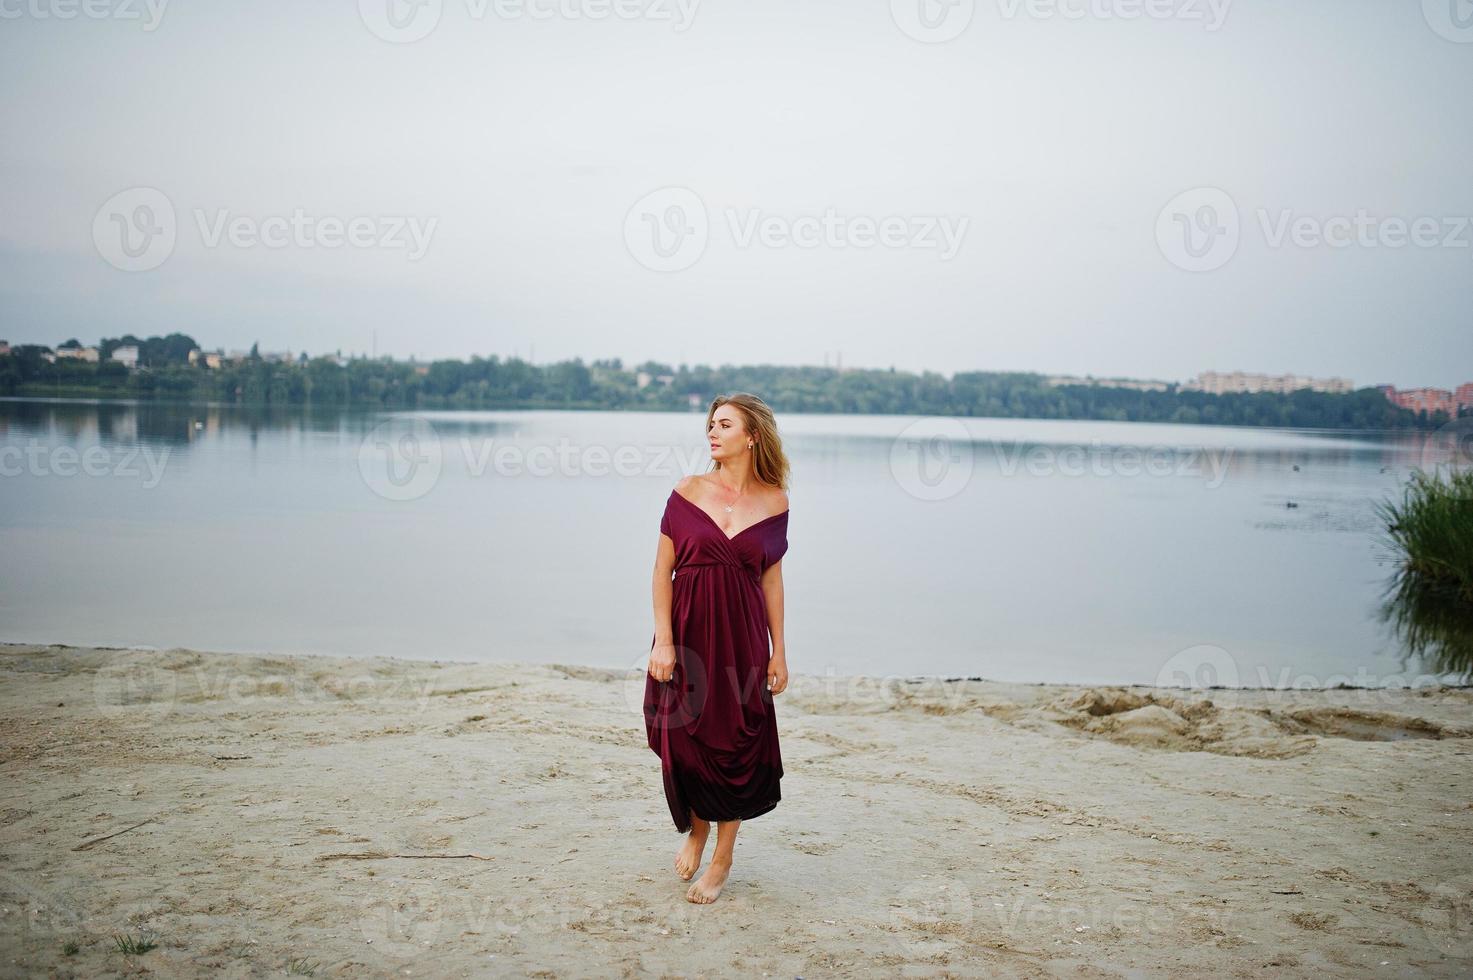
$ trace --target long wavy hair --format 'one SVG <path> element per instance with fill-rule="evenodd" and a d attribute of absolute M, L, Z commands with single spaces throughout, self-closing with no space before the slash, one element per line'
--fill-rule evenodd
<path fill-rule="evenodd" d="M 755 445 L 752 450 L 753 475 L 761 483 L 787 491 L 789 487 L 790 465 L 783 449 L 774 414 L 767 404 L 757 395 L 743 392 L 715 396 L 708 409 L 705 432 L 709 433 L 716 409 L 724 404 L 733 405 L 742 417 L 747 433 L 754 437 Z M 713 469 L 720 470 L 720 461 L 713 461 Z"/>

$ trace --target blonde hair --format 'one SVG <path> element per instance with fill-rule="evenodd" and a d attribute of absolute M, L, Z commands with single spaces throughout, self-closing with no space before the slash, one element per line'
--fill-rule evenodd
<path fill-rule="evenodd" d="M 754 394 L 739 392 L 715 396 L 707 412 L 706 429 L 709 433 L 716 409 L 724 404 L 733 405 L 741 416 L 747 433 L 754 437 L 755 444 L 752 450 L 753 474 L 759 482 L 785 490 L 789 490 L 790 464 L 784 452 L 773 412 L 761 398 Z M 720 461 L 713 461 L 713 468 L 720 470 Z"/>

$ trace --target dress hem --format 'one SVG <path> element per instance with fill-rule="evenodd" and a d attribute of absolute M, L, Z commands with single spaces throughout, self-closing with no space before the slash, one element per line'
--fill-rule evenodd
<path fill-rule="evenodd" d="M 757 818 L 775 809 L 780 800 L 774 800 L 761 807 L 742 816 L 736 816 L 709 818 L 696 814 L 699 818 L 705 820 L 709 823 L 718 823 L 738 820 L 745 821 Z M 692 825 L 687 823 L 685 827 L 676 826 L 676 830 L 682 834 L 690 832 Z"/>

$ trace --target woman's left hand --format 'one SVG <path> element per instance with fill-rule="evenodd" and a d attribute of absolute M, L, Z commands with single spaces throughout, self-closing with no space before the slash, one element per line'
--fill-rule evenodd
<path fill-rule="evenodd" d="M 769 661 L 768 672 L 768 687 L 771 694 L 776 695 L 784 691 L 788 682 L 788 672 L 784 654 L 780 653 L 772 656 Z"/>

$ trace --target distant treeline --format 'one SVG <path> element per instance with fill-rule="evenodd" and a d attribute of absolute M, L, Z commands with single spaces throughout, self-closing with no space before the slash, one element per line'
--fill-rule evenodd
<path fill-rule="evenodd" d="M 0 394 L 25 396 L 108 397 L 259 404 L 370 406 L 389 408 L 537 408 L 681 411 L 704 408 L 715 394 L 734 391 L 758 392 L 776 410 L 793 412 L 1050 418 L 1350 429 L 1434 428 L 1449 421 L 1444 413 L 1413 412 L 1393 404 L 1372 387 L 1341 395 L 1302 390 L 1289 394 L 1210 394 L 1194 391 L 1142 391 L 1086 385 L 1050 386 L 1039 373 L 961 372 L 949 379 L 937 373 L 763 365 L 709 367 L 645 363 L 626 368 L 619 359 L 534 364 L 515 358 L 477 358 L 420 364 L 386 359 L 317 357 L 285 361 L 263 359 L 254 345 L 247 359 L 215 369 L 188 363 L 188 353 L 199 345 L 183 334 L 165 337 L 104 339 L 99 345 L 100 364 L 62 357 L 48 364 L 44 347 L 22 344 L 0 359 Z M 139 370 L 108 359 L 113 349 L 130 344 L 139 348 Z"/>

